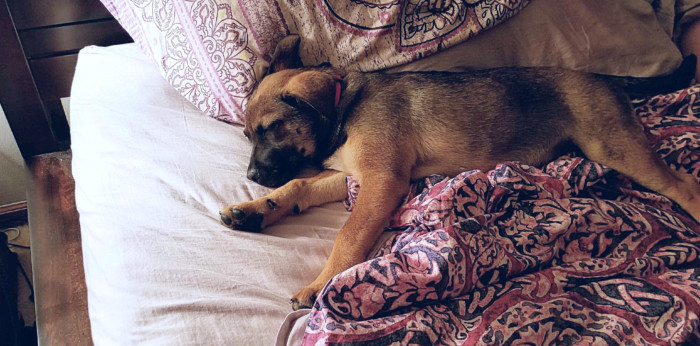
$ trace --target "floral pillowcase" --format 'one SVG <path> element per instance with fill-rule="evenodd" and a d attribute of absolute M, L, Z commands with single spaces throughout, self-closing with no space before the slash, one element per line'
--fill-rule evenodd
<path fill-rule="evenodd" d="M 298 33 L 302 38 L 300 53 L 304 63 L 311 65 L 327 62 L 342 68 L 367 71 L 387 68 L 418 59 L 465 40 L 511 17 L 528 4 L 529 0 L 504 0 L 448 1 L 447 7 L 431 11 L 426 0 L 409 0 L 389 2 L 377 5 L 370 2 L 313 0 L 157 0 L 100 0 L 132 37 L 141 50 L 157 62 L 163 76 L 187 99 L 204 113 L 219 120 L 237 124 L 244 124 L 247 98 L 266 71 L 277 41 L 290 33 Z"/>

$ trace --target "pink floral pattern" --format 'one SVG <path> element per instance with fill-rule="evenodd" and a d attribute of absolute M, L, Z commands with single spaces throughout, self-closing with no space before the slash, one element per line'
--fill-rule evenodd
<path fill-rule="evenodd" d="M 114 1 L 104 0 L 105 5 L 120 22 L 144 51 L 149 54 L 157 61 L 164 76 L 173 87 L 205 114 L 223 121 L 242 124 L 244 120 L 244 111 L 247 100 L 264 70 L 266 62 L 260 59 L 260 49 L 249 37 L 250 33 L 244 12 L 237 2 L 210 0 L 150 0 Z"/>
<path fill-rule="evenodd" d="M 700 339 L 699 321 L 700 301 L 700 225 L 669 199 L 638 186 L 616 172 L 579 156 L 565 155 L 540 168 L 507 161 L 489 172 L 469 171 L 452 178 L 434 176 L 415 183 L 404 204 L 396 211 L 387 231 L 396 232 L 372 258 L 334 277 L 325 287 L 311 313 L 303 344 L 487 344 L 502 345 L 526 342 L 530 344 L 674 344 L 693 343 Z M 670 166 L 693 173 L 700 181 L 700 119 L 697 115 L 700 105 L 700 85 L 674 93 L 633 102 L 654 146 Z M 347 207 L 352 210 L 360 186 L 349 177 Z"/>

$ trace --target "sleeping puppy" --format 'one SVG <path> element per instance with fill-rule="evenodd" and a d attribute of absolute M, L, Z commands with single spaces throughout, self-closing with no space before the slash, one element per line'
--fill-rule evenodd
<path fill-rule="evenodd" d="M 291 35 L 279 43 L 267 76 L 262 80 L 249 101 L 244 133 L 254 145 L 247 178 L 269 187 L 281 187 L 262 198 L 224 208 L 221 212 L 221 221 L 233 229 L 256 232 L 291 213 L 300 213 L 310 207 L 341 200 L 346 196 L 346 176 L 354 175 L 361 185 L 354 210 L 338 234 L 328 261 L 317 279 L 294 295 L 291 302 L 294 309 L 312 306 L 319 291 L 333 276 L 364 260 L 394 211 L 408 191 L 410 180 L 436 174 L 452 176 L 473 169 L 486 171 L 505 161 L 520 161 L 530 165 L 540 165 L 556 157 L 567 144 L 574 144 L 588 157 L 627 175 L 637 182 L 674 200 L 696 219 L 700 221 L 700 186 L 692 176 L 671 170 L 652 150 L 623 90 L 664 93 L 683 87 L 694 75 L 695 57 L 689 58 L 676 73 L 663 77 L 637 79 L 604 76 L 551 68 L 503 68 L 465 73 L 346 73 L 331 67 L 303 68 L 298 55 L 299 38 Z M 302 169 L 309 166 L 318 166 L 326 169 L 311 178 L 296 178 Z"/>

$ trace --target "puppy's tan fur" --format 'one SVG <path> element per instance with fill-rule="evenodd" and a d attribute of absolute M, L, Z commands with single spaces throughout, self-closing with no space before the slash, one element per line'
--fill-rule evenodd
<path fill-rule="evenodd" d="M 292 301 L 293 308 L 310 307 L 325 283 L 336 274 L 364 260 L 393 212 L 407 192 L 410 180 L 434 174 L 454 175 L 470 169 L 490 170 L 499 162 L 515 160 L 536 165 L 552 160 L 568 142 L 574 144 L 589 158 L 626 174 L 637 182 L 674 200 L 696 219 L 700 221 L 700 186 L 692 176 L 669 169 L 651 149 L 626 97 L 615 84 L 600 76 L 572 71 L 547 68 L 499 69 L 463 74 L 431 73 L 386 74 L 382 73 L 347 73 L 342 76 L 342 96 L 338 105 L 334 105 L 335 84 L 340 71 L 329 67 L 301 68 L 296 51 L 299 38 L 287 37 L 278 47 L 269 75 L 263 79 L 249 103 L 245 131 L 255 145 L 251 165 L 255 179 L 277 186 L 280 166 L 264 171 L 255 167 L 263 149 L 286 150 L 300 159 L 322 164 L 327 170 L 313 177 L 292 180 L 263 198 L 227 207 L 221 211 L 222 221 L 235 229 L 258 230 L 291 213 L 299 213 L 310 207 L 343 199 L 346 194 L 345 176 L 352 175 L 359 180 L 361 187 L 354 210 L 338 234 L 328 261 L 317 279 L 294 295 Z"/>

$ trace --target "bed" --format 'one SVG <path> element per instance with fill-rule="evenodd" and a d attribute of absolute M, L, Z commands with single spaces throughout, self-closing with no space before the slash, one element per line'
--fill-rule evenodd
<path fill-rule="evenodd" d="M 80 338 L 45 331 L 57 318 L 38 320 L 41 343 L 102 344 L 209 344 L 388 343 L 506 344 L 521 340 L 537 343 L 680 344 L 698 342 L 700 226 L 665 198 L 649 192 L 606 168 L 570 153 L 540 168 L 506 162 L 490 172 L 466 172 L 456 177 L 431 177 L 417 182 L 367 261 L 332 279 L 313 310 L 290 311 L 289 297 L 316 277 L 329 253 L 336 233 L 350 213 L 359 185 L 350 177 L 346 202 L 329 204 L 289 217 L 259 233 L 233 232 L 220 223 L 218 213 L 222 206 L 262 196 L 270 191 L 245 179 L 250 147 L 227 107 L 235 110 L 239 98 L 215 107 L 193 103 L 153 59 L 140 42 L 81 49 L 71 88 L 71 153 L 58 159 L 70 162 L 75 185 L 52 193 L 79 212 L 79 242 L 61 251 L 80 255 L 80 262 L 71 262 L 69 282 L 84 289 L 73 303 L 84 307 L 68 315 L 83 315 Z M 514 64 L 547 64 L 618 74 L 650 75 L 667 73 L 677 66 L 681 56 L 663 29 L 639 34 L 656 47 L 634 51 L 634 37 L 591 42 L 587 56 L 563 44 L 515 56 L 488 45 L 495 40 L 521 51 L 542 37 L 517 37 L 520 42 L 508 41 L 524 22 L 531 29 L 544 23 L 530 20 L 534 9 L 547 14 L 547 25 L 559 26 L 564 19 L 547 10 L 546 1 L 534 2 L 496 30 L 485 32 L 454 48 L 411 62 L 396 60 L 392 70 L 446 70 Z M 700 177 L 700 121 L 696 115 L 698 86 L 637 101 L 633 105 L 657 151 L 673 166 Z M 624 53 L 621 58 L 604 65 L 606 49 Z M 37 229 L 52 221 L 33 222 L 32 241 L 42 238 Z M 61 225 L 76 223 L 76 217 L 58 212 Z M 636 21 L 647 22 L 654 11 L 636 13 Z M 61 291 L 38 276 L 34 285 Z M 104 2 L 129 31 L 130 27 L 110 3 Z M 36 273 L 52 264 L 35 260 Z M 595 37 L 593 24 L 579 35 Z M 37 292 L 37 309 L 51 310 L 41 300 Z M 30 208 L 47 208 L 40 201 L 30 201 Z M 35 190 L 47 187 L 38 175 Z M 41 172 L 42 157 L 36 157 L 34 167 Z M 566 42 L 561 36 L 544 42 Z M 481 58 L 469 63 L 475 50 Z"/>
<path fill-rule="evenodd" d="M 206 117 L 167 85 L 147 58 L 133 44 L 106 48 L 89 47 L 81 51 L 71 99 L 73 172 L 76 182 L 76 204 L 80 212 L 84 262 L 88 288 L 88 302 L 102 302 L 89 307 L 94 340 L 118 340 L 127 344 L 150 342 L 162 344 L 202 344 L 236 340 L 244 344 L 272 344 L 280 323 L 291 310 L 288 302 L 295 287 L 299 287 L 321 269 L 337 230 L 348 215 L 341 205 L 329 205 L 299 216 L 288 218 L 260 234 L 230 231 L 219 221 L 218 212 L 224 200 L 241 201 L 264 195 L 269 190 L 246 180 L 245 175 L 250 147 L 240 129 Z M 156 173 L 131 175 L 132 171 Z"/>

